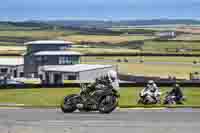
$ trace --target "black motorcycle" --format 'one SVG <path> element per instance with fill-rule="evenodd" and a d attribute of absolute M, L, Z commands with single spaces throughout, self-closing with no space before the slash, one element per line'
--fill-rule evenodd
<path fill-rule="evenodd" d="M 101 113 L 111 113 L 118 105 L 118 100 L 120 96 L 119 95 L 117 91 L 111 86 L 102 85 L 93 91 L 88 94 L 85 94 L 84 91 L 88 86 L 85 84 L 81 84 L 81 90 L 80 94 L 74 94 L 66 96 L 61 104 L 61 110 L 65 113 L 71 113 L 78 109 L 80 111 L 98 111 Z"/>

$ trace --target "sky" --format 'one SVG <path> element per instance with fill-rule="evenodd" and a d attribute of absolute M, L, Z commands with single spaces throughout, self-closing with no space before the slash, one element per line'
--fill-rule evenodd
<path fill-rule="evenodd" d="M 0 20 L 33 20 L 33 19 L 37 20 L 58 19 L 102 19 L 116 20 L 129 19 L 152 19 L 169 18 L 173 19 L 177 18 L 196 19 L 200 19 L 199 10 L 200 12 L 200 0 L 5 0 L 0 6 Z"/>

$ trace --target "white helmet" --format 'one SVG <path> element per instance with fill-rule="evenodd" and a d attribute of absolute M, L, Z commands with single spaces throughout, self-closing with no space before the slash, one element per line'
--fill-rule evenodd
<path fill-rule="evenodd" d="M 117 80 L 117 72 L 113 70 L 109 70 L 111 71 L 108 71 L 107 76 L 108 74 L 108 77 L 112 82 L 116 80 Z"/>
<path fill-rule="evenodd" d="M 149 80 L 148 83 L 149 84 L 151 85 L 155 83 L 153 80 Z"/>

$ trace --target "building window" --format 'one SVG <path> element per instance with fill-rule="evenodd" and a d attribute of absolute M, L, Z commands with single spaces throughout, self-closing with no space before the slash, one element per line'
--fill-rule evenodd
<path fill-rule="evenodd" d="M 35 78 L 35 74 L 33 73 L 29 73 L 28 76 L 30 78 Z"/>
<path fill-rule="evenodd" d="M 20 72 L 20 77 L 24 77 L 24 72 Z"/>
<path fill-rule="evenodd" d="M 39 56 L 36 58 L 38 62 L 41 62 L 42 61 L 42 57 L 40 56 Z"/>
<path fill-rule="evenodd" d="M 59 64 L 62 65 L 69 65 L 78 64 L 79 63 L 79 59 L 78 56 L 62 56 L 60 57 L 59 58 Z"/>
<path fill-rule="evenodd" d="M 13 77 L 16 78 L 17 78 L 18 73 L 16 68 L 13 72 Z"/>
<path fill-rule="evenodd" d="M 58 49 L 63 50 L 65 50 L 69 47 L 67 46 L 62 46 Z"/>
<path fill-rule="evenodd" d="M 8 69 L 6 68 L 2 68 L 1 71 L 3 73 L 7 73 L 8 71 Z"/>
<path fill-rule="evenodd" d="M 72 59 L 72 64 L 79 64 L 80 63 L 79 56 L 73 56 Z"/>
<path fill-rule="evenodd" d="M 59 64 L 62 65 L 66 64 L 70 64 L 70 60 L 69 56 L 61 56 L 63 57 L 59 57 Z"/>
<path fill-rule="evenodd" d="M 68 80 L 76 80 L 76 76 L 74 75 L 69 75 L 68 78 Z"/>
<path fill-rule="evenodd" d="M 47 56 L 38 56 L 36 59 L 38 63 L 43 63 L 47 62 L 48 59 Z"/>
<path fill-rule="evenodd" d="M 47 61 L 48 59 L 48 57 L 47 56 L 43 56 L 43 61 Z"/>
<path fill-rule="evenodd" d="M 60 65 L 65 64 L 65 58 L 63 57 L 59 57 L 59 63 Z"/>

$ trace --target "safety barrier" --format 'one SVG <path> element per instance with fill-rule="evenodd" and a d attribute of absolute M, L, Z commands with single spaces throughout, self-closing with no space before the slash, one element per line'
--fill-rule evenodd
<path fill-rule="evenodd" d="M 41 88 L 79 88 L 80 86 L 80 84 L 78 83 L 68 83 L 64 84 L 54 85 L 31 84 L 15 85 L 0 85 L 0 89 L 24 89 Z M 169 82 L 163 81 L 158 82 L 157 80 L 156 84 L 160 87 L 169 87 L 173 86 L 174 83 L 178 83 L 181 85 L 179 86 L 186 87 L 200 87 L 200 81 L 183 81 L 179 82 L 173 81 Z M 144 87 L 146 83 L 144 82 L 129 82 L 125 83 L 120 83 L 120 87 Z M 88 84 L 87 82 L 86 84 Z"/>

